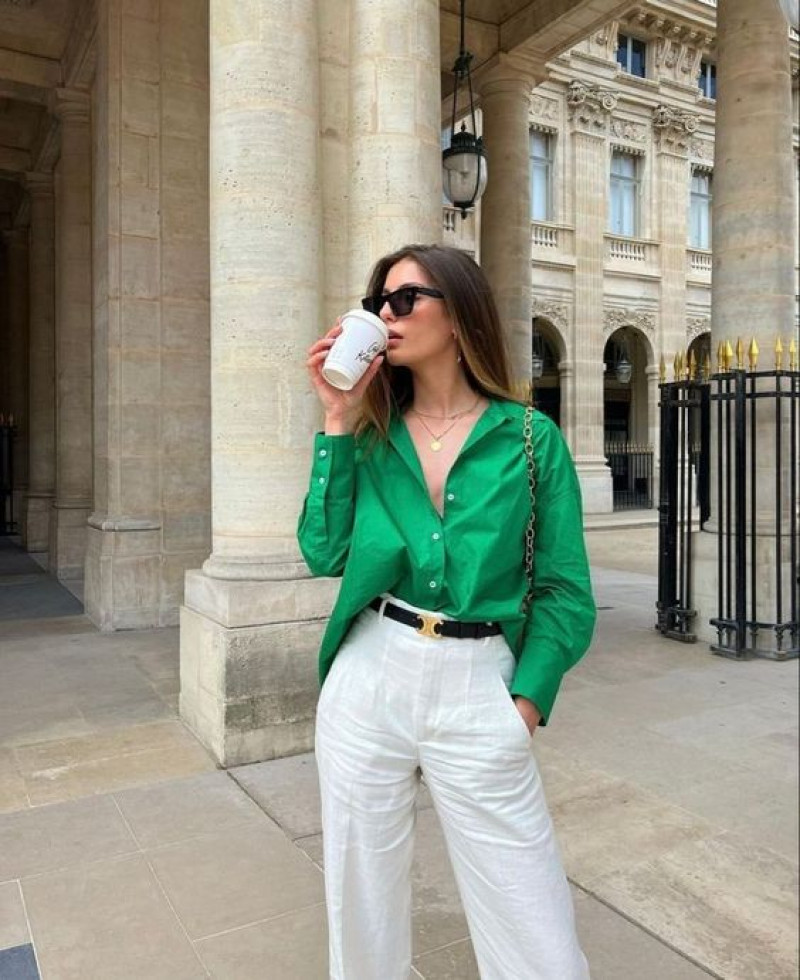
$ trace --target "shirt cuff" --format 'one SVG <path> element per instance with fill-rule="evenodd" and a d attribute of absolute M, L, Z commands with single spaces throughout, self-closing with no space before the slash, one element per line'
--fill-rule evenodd
<path fill-rule="evenodd" d="M 327 435 L 323 433 L 317 433 L 314 440 L 313 459 L 309 489 L 312 495 L 336 498 L 351 498 L 354 492 L 355 482 L 355 438 L 352 434 L 340 435 Z"/>

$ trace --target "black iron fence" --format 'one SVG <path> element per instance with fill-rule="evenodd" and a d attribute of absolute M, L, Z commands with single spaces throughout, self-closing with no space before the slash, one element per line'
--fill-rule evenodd
<path fill-rule="evenodd" d="M 613 507 L 615 511 L 653 507 L 653 447 L 635 445 L 625 442 L 611 442 L 606 444 L 605 452 L 612 477 L 613 499 Z"/>
<path fill-rule="evenodd" d="M 786 659 L 800 654 L 800 551 L 798 543 L 798 454 L 800 410 L 800 372 L 793 370 L 760 371 L 728 368 L 724 363 L 722 370 L 707 381 L 683 380 L 661 384 L 661 419 L 659 527 L 659 569 L 657 628 L 666 636 L 686 641 L 695 640 L 693 557 L 697 531 L 703 528 L 716 536 L 716 611 L 708 620 L 717 633 L 714 652 L 737 658 L 756 656 Z"/>
<path fill-rule="evenodd" d="M 16 430 L 15 426 L 0 417 L 0 535 L 9 535 L 17 532 L 14 510 L 14 442 Z"/>

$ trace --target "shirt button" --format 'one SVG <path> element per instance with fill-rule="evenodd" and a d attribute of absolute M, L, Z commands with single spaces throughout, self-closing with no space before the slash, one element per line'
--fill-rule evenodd
<path fill-rule="evenodd" d="M 319 477 L 319 484 L 325 484 L 325 481 L 326 483 L 325 477 Z"/>
<path fill-rule="evenodd" d="M 327 450 L 322 448 L 319 452 L 319 457 L 323 458 L 327 456 Z"/>
<path fill-rule="evenodd" d="M 429 583 L 429 588 L 434 589 L 438 586 L 437 585 L 436 581 L 431 580 Z"/>
<path fill-rule="evenodd" d="M 440 540 L 441 535 L 437 532 L 432 533 L 432 540 L 436 541 Z"/>
<path fill-rule="evenodd" d="M 447 496 L 447 500 L 450 501 L 454 501 L 456 496 L 452 493 L 448 493 Z"/>

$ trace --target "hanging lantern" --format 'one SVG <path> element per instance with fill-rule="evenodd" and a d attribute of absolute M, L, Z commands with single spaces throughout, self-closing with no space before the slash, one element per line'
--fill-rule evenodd
<path fill-rule="evenodd" d="M 461 0 L 460 13 L 460 51 L 453 68 L 455 78 L 450 138 L 450 145 L 442 153 L 443 188 L 446 198 L 461 211 L 462 220 L 480 198 L 486 186 L 488 173 L 486 155 L 481 138 L 476 135 L 476 121 L 470 71 L 472 54 L 465 49 L 465 0 Z M 460 130 L 456 132 L 459 90 L 465 82 L 469 96 L 469 113 L 472 131 L 467 130 L 466 123 L 462 121 Z"/>

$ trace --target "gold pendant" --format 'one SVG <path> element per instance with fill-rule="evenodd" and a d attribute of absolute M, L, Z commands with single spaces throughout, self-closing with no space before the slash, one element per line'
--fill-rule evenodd
<path fill-rule="evenodd" d="M 433 440 L 430 444 L 431 451 L 438 452 L 442 449 L 442 443 L 438 440 Z"/>

